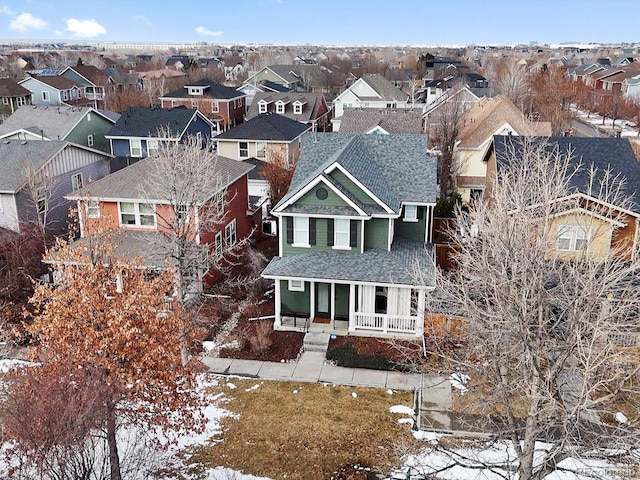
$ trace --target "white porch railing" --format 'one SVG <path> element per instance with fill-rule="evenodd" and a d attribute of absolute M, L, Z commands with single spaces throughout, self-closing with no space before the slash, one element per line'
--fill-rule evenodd
<path fill-rule="evenodd" d="M 418 333 L 418 317 L 414 316 L 405 316 L 369 313 L 354 312 L 355 323 L 355 329 L 362 329 L 380 331 L 384 333 Z"/>

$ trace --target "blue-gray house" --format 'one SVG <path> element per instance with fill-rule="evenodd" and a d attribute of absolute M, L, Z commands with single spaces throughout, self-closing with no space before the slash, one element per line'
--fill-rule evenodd
<path fill-rule="evenodd" d="M 105 136 L 110 142 L 111 152 L 116 158 L 112 165 L 112 171 L 116 171 L 141 159 L 155 154 L 161 142 L 183 142 L 190 136 L 201 137 L 203 145 L 207 144 L 212 134 L 212 128 L 216 127 L 206 116 L 197 110 L 180 107 L 169 109 L 162 109 L 130 107 L 122 115 Z M 165 134 L 160 136 L 161 131 Z"/>

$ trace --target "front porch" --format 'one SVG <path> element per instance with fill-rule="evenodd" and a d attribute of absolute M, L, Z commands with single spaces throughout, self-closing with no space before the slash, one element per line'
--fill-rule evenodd
<path fill-rule="evenodd" d="M 275 316 L 274 329 L 303 332 L 314 331 L 334 334 L 411 339 L 422 336 L 424 332 L 424 316 L 425 290 L 408 286 L 394 286 L 318 281 L 305 281 L 294 279 L 280 279 L 275 282 Z"/>

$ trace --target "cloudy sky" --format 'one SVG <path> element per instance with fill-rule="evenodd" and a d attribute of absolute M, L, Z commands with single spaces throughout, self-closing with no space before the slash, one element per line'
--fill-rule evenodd
<path fill-rule="evenodd" d="M 526 43 L 532 41 L 549 43 L 570 42 L 640 42 L 640 0 L 329 0 L 48 0 L 0 0 L 0 39 L 41 39 L 143 42 L 181 42 L 204 41 L 212 43 L 347 44 L 361 45 L 414 44 Z"/>

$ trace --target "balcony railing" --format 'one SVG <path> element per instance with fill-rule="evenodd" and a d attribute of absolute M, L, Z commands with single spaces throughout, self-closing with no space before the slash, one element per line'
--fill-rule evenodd
<path fill-rule="evenodd" d="M 358 329 L 380 331 L 384 333 L 418 333 L 418 317 L 414 316 L 406 316 L 355 312 L 355 328 Z"/>

